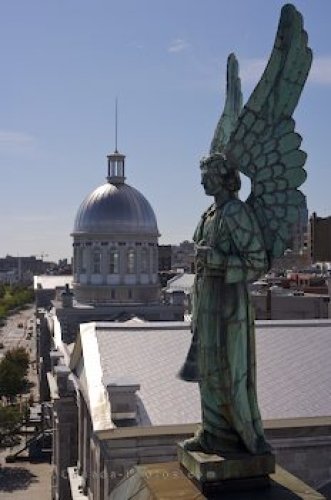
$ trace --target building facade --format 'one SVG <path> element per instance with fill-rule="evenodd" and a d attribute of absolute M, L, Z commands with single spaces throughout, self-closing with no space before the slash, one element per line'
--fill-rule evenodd
<path fill-rule="evenodd" d="M 318 262 L 331 262 L 331 216 L 323 218 L 322 217 L 318 217 L 316 213 L 314 212 L 311 217 L 309 223 L 309 229 L 310 249 L 311 259 L 313 263 Z"/>

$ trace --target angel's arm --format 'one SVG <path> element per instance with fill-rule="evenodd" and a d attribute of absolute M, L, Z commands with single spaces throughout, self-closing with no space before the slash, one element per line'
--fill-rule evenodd
<path fill-rule="evenodd" d="M 211 247 L 202 245 L 197 246 L 197 260 L 201 263 L 208 274 L 208 271 L 216 272 L 224 276 L 226 283 L 234 283 L 244 281 L 251 281 L 258 278 L 267 270 L 268 264 L 265 248 L 260 230 L 256 220 L 250 208 L 238 200 L 235 200 L 227 205 L 219 224 L 217 237 L 215 242 L 215 246 Z"/>

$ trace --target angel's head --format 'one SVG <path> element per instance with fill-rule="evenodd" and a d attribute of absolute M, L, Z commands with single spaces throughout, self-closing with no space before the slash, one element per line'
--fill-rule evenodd
<path fill-rule="evenodd" d="M 241 185 L 241 182 L 238 170 L 231 166 L 229 162 L 222 153 L 215 153 L 201 160 L 200 164 L 201 174 L 201 182 L 207 195 L 215 196 L 222 191 L 226 190 L 229 194 L 236 195 L 240 189 Z"/>

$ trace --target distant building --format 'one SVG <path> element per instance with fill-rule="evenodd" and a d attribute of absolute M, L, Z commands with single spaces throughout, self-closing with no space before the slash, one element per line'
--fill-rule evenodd
<path fill-rule="evenodd" d="M 166 301 L 170 303 L 176 303 L 177 300 L 184 300 L 185 309 L 186 313 L 190 314 L 192 306 L 192 294 L 194 279 L 195 275 L 191 273 L 180 273 L 169 279 L 166 286 L 163 291 Z"/>
<path fill-rule="evenodd" d="M 325 319 L 329 318 L 329 297 L 327 294 L 323 295 L 313 294 L 295 293 L 276 287 L 267 292 L 255 293 L 253 291 L 251 297 L 256 319 L 287 320 L 294 320 Z"/>
<path fill-rule="evenodd" d="M 251 301 L 255 311 L 255 318 L 261 320 L 267 319 L 282 320 L 325 319 L 330 317 L 329 312 L 329 298 L 327 286 L 324 284 L 324 280 L 310 275 L 304 275 L 298 274 L 296 282 L 296 289 L 289 289 L 290 281 L 284 278 L 280 278 L 271 281 L 263 280 L 250 284 Z M 169 280 L 163 292 L 169 302 L 175 303 L 178 294 L 183 293 L 186 311 L 190 313 L 192 305 L 192 293 L 195 274 L 183 273 L 175 276 Z M 272 281 L 278 281 L 279 286 L 272 286 Z M 289 283 L 287 288 L 282 286 L 282 281 Z"/>
<path fill-rule="evenodd" d="M 325 262 L 331 261 L 331 216 L 324 218 L 320 217 L 314 212 L 310 219 L 310 249 L 311 259 L 313 263 L 320 261 Z"/>
<path fill-rule="evenodd" d="M 307 250 L 308 242 L 308 220 L 309 218 L 306 198 L 299 210 L 299 216 L 297 222 L 292 226 L 291 230 L 289 243 L 289 247 L 294 253 L 299 255 L 303 253 Z"/>
<path fill-rule="evenodd" d="M 194 242 L 186 240 L 177 245 L 172 246 L 172 269 L 181 269 L 186 272 L 192 272 L 194 267 Z"/>
<path fill-rule="evenodd" d="M 5 281 L 7 280 L 6 275 L 10 277 L 9 282 L 18 282 L 23 281 L 32 282 L 33 276 L 45 273 L 49 267 L 51 263 L 36 258 L 36 256 L 12 256 L 8 255 L 5 257 L 0 259 L 0 268 Z"/>
<path fill-rule="evenodd" d="M 171 245 L 159 245 L 158 248 L 158 260 L 159 258 L 158 268 L 160 272 L 165 271 L 170 271 L 172 268 L 172 249 Z"/>
<path fill-rule="evenodd" d="M 272 271 L 278 271 L 295 270 L 297 271 L 309 268 L 311 263 L 310 254 L 308 248 L 299 253 L 293 251 L 289 249 L 280 257 L 274 259 L 272 263 Z"/>
<path fill-rule="evenodd" d="M 159 272 L 172 271 L 176 272 L 177 269 L 187 272 L 191 272 L 194 266 L 194 243 L 190 241 L 186 240 L 177 245 L 159 245 L 158 249 L 159 251 Z"/>
<path fill-rule="evenodd" d="M 39 276 L 34 276 L 34 283 L 35 303 L 37 308 L 47 308 L 52 305 L 52 301 L 60 299 L 60 295 L 64 290 L 67 284 L 71 289 L 72 287 L 73 278 L 72 275 L 43 275 Z"/>
<path fill-rule="evenodd" d="M 16 270 L 1 270 L 0 268 L 0 283 L 12 285 L 18 282 L 18 274 Z"/>
<path fill-rule="evenodd" d="M 139 191 L 125 183 L 125 156 L 116 152 L 108 157 L 108 171 L 107 182 L 93 191 L 82 203 L 77 213 L 72 235 L 74 240 L 74 278 L 73 287 L 77 301 L 92 304 L 137 303 L 150 303 L 159 301 L 158 263 L 158 239 L 159 233 L 154 212 L 148 201 Z"/>

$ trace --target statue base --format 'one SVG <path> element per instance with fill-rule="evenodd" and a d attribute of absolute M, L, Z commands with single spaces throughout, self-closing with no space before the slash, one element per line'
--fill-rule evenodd
<path fill-rule="evenodd" d="M 197 480 L 190 479 L 188 473 L 176 462 L 139 465 L 134 467 L 126 477 L 110 493 L 109 500 L 127 500 L 139 497 L 139 500 L 163 500 L 167 499 L 204 500 L 210 499 L 219 500 L 281 500 L 324 499 L 326 498 L 299 479 L 277 465 L 276 472 L 270 476 L 270 484 L 263 488 L 251 485 L 249 490 L 248 483 L 239 483 L 248 479 L 225 480 L 237 482 L 238 486 L 237 491 L 224 491 L 224 487 L 216 488 L 216 483 L 209 483 L 214 485 L 214 490 L 210 493 L 201 492 L 201 488 L 197 487 Z"/>
<path fill-rule="evenodd" d="M 186 472 L 188 477 L 192 479 L 203 493 L 211 494 L 215 491 L 227 490 L 235 490 L 263 488 L 269 485 L 269 474 L 275 473 L 275 456 L 270 453 L 261 455 L 241 454 L 230 454 L 222 456 L 200 452 L 193 452 L 185 450 L 182 443 L 179 443 L 177 449 L 178 458 L 179 462 Z"/>

